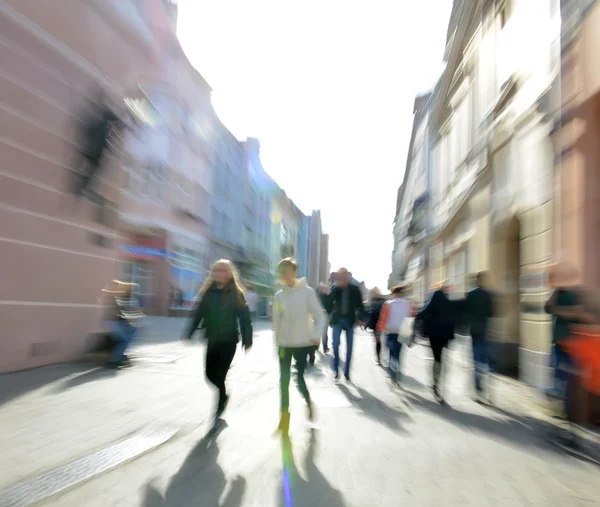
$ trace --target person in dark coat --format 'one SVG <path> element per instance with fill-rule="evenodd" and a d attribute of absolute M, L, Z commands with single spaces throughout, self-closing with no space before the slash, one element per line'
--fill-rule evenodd
<path fill-rule="evenodd" d="M 477 287 L 469 292 L 466 299 L 465 307 L 470 325 L 470 333 L 472 337 L 472 349 L 475 372 L 475 384 L 477 396 L 481 397 L 483 390 L 483 379 L 486 371 L 490 369 L 488 334 L 489 319 L 493 317 L 494 313 L 494 308 L 492 294 L 486 289 L 489 277 L 487 272 L 482 271 L 477 274 Z"/>
<path fill-rule="evenodd" d="M 249 310 L 245 297 L 244 289 L 239 282 L 235 268 L 230 260 L 219 260 L 212 266 L 211 273 L 207 281 L 200 290 L 198 298 L 199 302 L 184 338 L 191 339 L 196 330 L 201 326 L 204 331 L 207 340 L 206 363 L 206 378 L 218 389 L 219 394 L 215 418 L 216 423 L 225 410 L 229 398 L 226 391 L 225 380 L 235 354 L 241 331 L 243 348 L 247 351 L 252 347 L 252 324 Z"/>
<path fill-rule="evenodd" d="M 377 324 L 379 320 L 382 307 L 386 300 L 377 287 L 376 287 L 371 290 L 370 298 L 369 317 L 367 324 L 367 328 L 373 331 L 375 342 L 375 350 L 376 354 L 375 358 L 375 362 L 378 366 L 380 364 L 381 346 L 381 333 L 377 331 Z"/>
<path fill-rule="evenodd" d="M 442 363 L 443 351 L 454 338 L 454 321 L 453 314 L 455 310 L 454 306 L 447 296 L 448 287 L 446 281 L 435 287 L 431 298 L 422 310 L 418 313 L 417 318 L 423 320 L 423 327 L 424 335 L 428 337 L 434 358 L 433 369 L 433 383 L 432 387 L 435 398 L 439 403 L 443 403 L 443 397 L 440 390 L 440 381 L 442 369 Z"/>
<path fill-rule="evenodd" d="M 342 331 L 346 333 L 346 351 L 345 376 L 347 380 L 350 380 L 350 370 L 353 346 L 354 328 L 357 324 L 361 326 L 365 326 L 364 319 L 365 311 L 361 292 L 358 285 L 351 283 L 351 274 L 347 269 L 341 268 L 337 274 L 337 283 L 331 290 L 328 298 L 326 311 L 330 314 L 330 323 L 333 329 L 333 343 L 334 353 L 333 370 L 335 379 L 339 380 L 339 349 Z"/>

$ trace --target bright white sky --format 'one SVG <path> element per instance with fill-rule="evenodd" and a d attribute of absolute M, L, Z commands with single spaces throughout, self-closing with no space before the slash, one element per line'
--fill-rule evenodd
<path fill-rule="evenodd" d="M 369 286 L 386 287 L 391 267 L 392 231 L 397 191 L 403 177 L 412 122 L 412 110 L 415 94 L 431 89 L 440 74 L 451 0 L 307 0 L 292 2 L 288 0 L 180 0 L 178 31 L 182 44 L 192 63 L 213 87 L 213 105 L 223 122 L 240 141 L 249 136 L 260 138 L 262 164 L 305 214 L 321 208 L 324 229 L 330 236 L 330 260 L 333 271 L 344 265 Z"/>

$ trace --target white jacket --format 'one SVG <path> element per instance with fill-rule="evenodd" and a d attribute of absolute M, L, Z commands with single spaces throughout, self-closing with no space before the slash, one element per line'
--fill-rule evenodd
<path fill-rule="evenodd" d="M 327 322 L 325 312 L 320 303 L 314 290 L 306 284 L 305 279 L 298 279 L 293 287 L 286 286 L 275 294 L 273 301 L 273 329 L 277 345 L 283 347 L 298 348 L 312 345 L 311 341 L 320 341 Z"/>

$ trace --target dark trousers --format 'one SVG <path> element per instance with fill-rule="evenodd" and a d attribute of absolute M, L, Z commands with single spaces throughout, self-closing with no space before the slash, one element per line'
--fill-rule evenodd
<path fill-rule="evenodd" d="M 306 366 L 307 357 L 310 352 L 311 347 L 301 347 L 295 348 L 279 347 L 280 383 L 281 407 L 281 412 L 288 411 L 289 407 L 289 387 L 291 376 L 291 366 L 292 358 L 295 360 L 297 369 L 297 388 L 307 403 L 310 402 L 310 395 L 304 378 L 304 374 Z"/>
<path fill-rule="evenodd" d="M 235 354 L 237 345 L 235 341 L 220 343 L 211 343 L 209 340 L 206 353 L 206 364 L 205 369 L 207 379 L 219 390 L 219 407 L 222 407 L 226 399 L 226 393 L 225 380 Z"/>
<path fill-rule="evenodd" d="M 346 335 L 346 352 L 345 375 L 349 378 L 353 347 L 354 327 L 350 319 L 346 317 L 342 317 L 339 322 L 333 326 L 333 345 L 334 353 L 333 370 L 336 375 L 338 374 L 340 361 L 339 352 L 342 331 L 345 331 Z"/>
<path fill-rule="evenodd" d="M 380 358 L 382 344 L 381 346 L 381 333 L 377 332 L 378 331 L 373 331 L 375 340 L 375 343 L 376 357 L 378 361 Z"/>
<path fill-rule="evenodd" d="M 490 368 L 488 345 L 484 335 L 478 334 L 472 334 L 472 349 L 474 365 L 474 369 L 475 385 L 477 392 L 481 392 L 483 389 L 483 380 L 487 372 Z"/>
<path fill-rule="evenodd" d="M 443 351 L 448 345 L 448 340 L 430 337 L 430 344 L 432 352 L 434 357 L 433 368 L 433 387 L 436 392 L 439 388 L 442 366 Z"/>

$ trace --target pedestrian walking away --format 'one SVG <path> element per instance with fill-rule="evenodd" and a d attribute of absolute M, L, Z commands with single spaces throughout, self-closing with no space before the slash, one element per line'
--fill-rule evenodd
<path fill-rule="evenodd" d="M 446 281 L 433 287 L 434 291 L 431 298 L 424 308 L 417 314 L 417 318 L 423 321 L 423 334 L 429 338 L 430 344 L 434 358 L 432 375 L 433 379 L 432 384 L 432 388 L 434 396 L 439 403 L 444 403 L 441 384 L 443 352 L 454 338 L 454 329 L 453 306 L 447 295 L 448 287 Z"/>
<path fill-rule="evenodd" d="M 277 271 L 279 280 L 284 287 L 276 293 L 273 299 L 273 329 L 278 351 L 280 370 L 280 379 L 281 411 L 278 431 L 284 435 L 288 434 L 290 421 L 289 400 L 289 386 L 291 374 L 291 361 L 295 359 L 297 370 L 297 387 L 307 405 L 309 419 L 314 420 L 314 407 L 304 377 L 307 357 L 312 346 L 319 344 L 326 321 L 326 316 L 314 290 L 306 284 L 305 279 L 296 279 L 297 265 L 293 259 L 287 258 L 280 261 Z"/>
<path fill-rule="evenodd" d="M 385 302 L 382 308 L 380 317 L 375 328 L 379 334 L 386 333 L 386 343 L 389 350 L 389 367 L 392 374 L 392 378 L 397 381 L 400 371 L 400 356 L 403 343 L 401 340 L 400 333 L 407 318 L 414 316 L 414 309 L 412 304 L 408 299 L 404 297 L 406 293 L 406 287 L 399 286 L 392 288 L 392 299 Z"/>
<path fill-rule="evenodd" d="M 328 333 L 329 314 L 328 307 L 328 295 L 330 291 L 330 287 L 324 283 L 320 283 L 319 286 L 319 297 L 321 304 L 325 311 L 327 315 L 327 320 L 326 324 L 323 329 L 322 342 L 323 353 L 327 354 L 329 352 Z"/>
<path fill-rule="evenodd" d="M 367 323 L 367 328 L 372 330 L 375 342 L 375 363 L 379 366 L 381 357 L 381 332 L 377 330 L 377 324 L 379 320 L 382 307 L 386 300 L 382 295 L 379 289 L 376 287 L 371 290 L 370 294 L 369 315 L 369 319 Z"/>
<path fill-rule="evenodd" d="M 488 272 L 482 272 L 477 273 L 477 287 L 469 292 L 466 299 L 466 310 L 470 326 L 470 331 L 472 339 L 472 350 L 474 365 L 474 378 L 477 397 L 478 401 L 483 401 L 484 389 L 484 378 L 491 370 L 488 337 L 488 320 L 494 316 L 494 306 L 491 292 L 487 289 L 489 278 Z M 489 376 L 485 384 L 488 401 L 490 401 L 490 395 Z"/>
<path fill-rule="evenodd" d="M 328 299 L 328 308 L 330 315 L 330 321 L 333 331 L 333 344 L 334 354 L 333 367 L 334 379 L 339 380 L 339 371 L 340 361 L 339 350 L 342 332 L 345 332 L 346 338 L 346 358 L 344 374 L 347 380 L 350 380 L 351 361 L 353 348 L 354 328 L 357 324 L 364 327 L 365 310 L 360 289 L 357 285 L 351 283 L 351 273 L 345 268 L 341 268 L 337 274 L 337 282 L 331 290 Z"/>
<path fill-rule="evenodd" d="M 247 351 L 252 347 L 252 326 L 249 309 L 245 297 L 244 291 L 239 282 L 237 272 L 231 261 L 223 259 L 216 262 L 212 267 L 208 279 L 201 289 L 197 298 L 199 302 L 184 338 L 190 339 L 200 326 L 204 330 L 207 343 L 205 372 L 207 378 L 218 391 L 218 399 L 215 416 L 215 424 L 225 411 L 229 398 L 225 384 L 227 374 L 233 360 L 239 340 L 239 334 L 241 334 L 243 348 Z"/>

